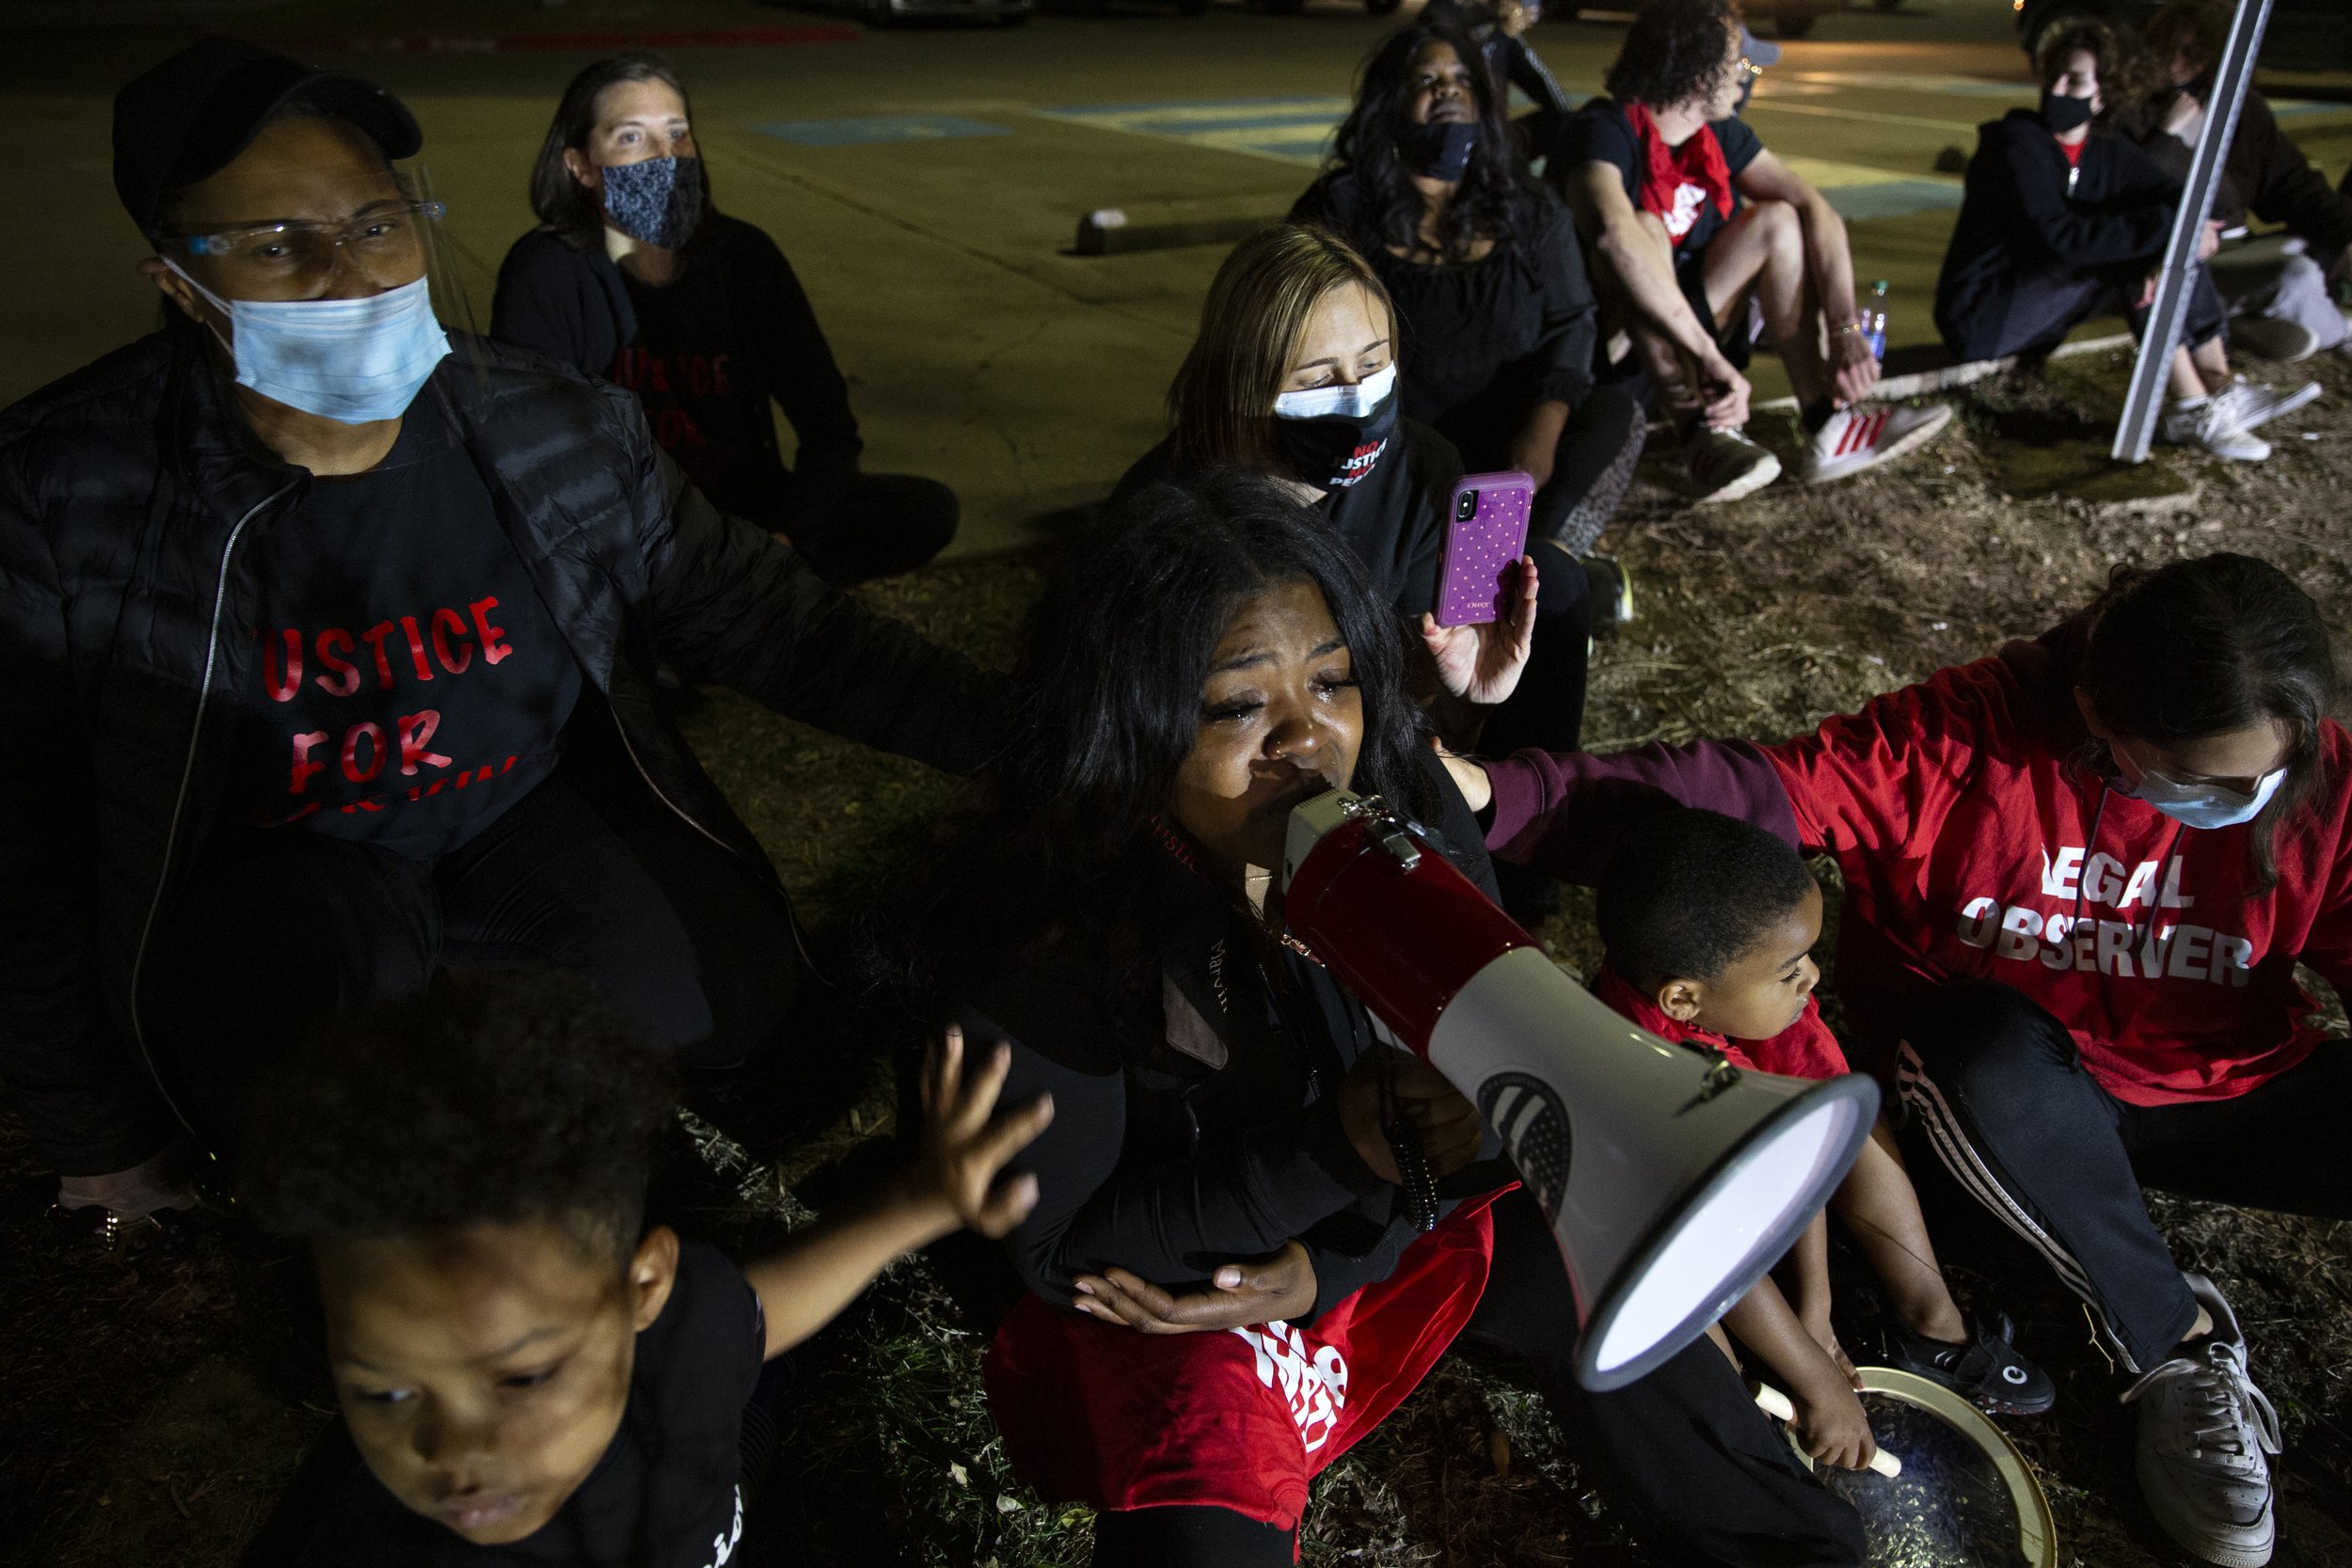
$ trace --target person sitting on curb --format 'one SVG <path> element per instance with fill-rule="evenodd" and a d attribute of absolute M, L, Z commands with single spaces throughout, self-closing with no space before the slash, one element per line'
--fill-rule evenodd
<path fill-rule="evenodd" d="M 1593 253 L 1605 328 L 1629 332 L 1639 363 L 1671 413 L 1683 444 L 1688 489 L 1700 503 L 1730 502 L 1770 483 L 1782 471 L 1778 458 L 1744 436 L 1751 389 L 1745 377 L 1752 304 L 1783 361 L 1799 403 L 1806 445 L 1796 476 L 1807 484 L 1846 478 L 1924 445 L 1951 420 L 1949 406 L 1867 406 L 1881 369 L 1859 319 L 1845 224 L 1823 196 L 1770 152 L 1736 112 L 1758 66 L 1730 0 L 1647 0 L 1636 13 L 1605 82 L 1612 97 L 1588 103 L 1572 119 L 1547 174 L 1566 198 Z"/>
<path fill-rule="evenodd" d="M 2038 110 L 2017 109 L 1979 128 L 1979 150 L 1968 165 L 1963 204 L 1939 277 L 1934 314 L 1945 342 L 1963 362 L 2047 354 L 2082 322 L 2105 312 L 2125 313 L 2136 336 L 2144 332 L 2181 188 L 2127 138 L 2105 129 L 2116 103 L 2136 101 L 2137 64 L 2126 42 L 2101 22 L 2083 22 L 2054 33 L 2037 62 L 2044 91 Z M 2236 461 L 2262 461 L 2271 451 L 2251 430 L 2318 397 L 2319 385 L 2309 382 L 2282 392 L 2232 375 L 2223 336 L 2226 309 L 2202 261 L 2216 250 L 2217 225 L 2207 224 L 2169 374 L 2170 397 L 2159 428 L 2160 439 Z"/>
<path fill-rule="evenodd" d="M 596 61 L 577 74 L 562 95 L 531 180 L 531 200 L 540 225 L 516 242 L 500 268 L 490 336 L 632 389 L 644 404 L 656 439 L 716 507 L 780 534 L 828 581 L 838 587 L 912 570 L 931 560 L 955 535 L 960 509 L 953 491 L 928 477 L 861 472 L 862 441 L 845 379 L 792 266 L 765 231 L 715 208 L 682 80 L 660 55 L 638 53 Z M 799 445 L 788 469 L 779 452 L 773 408 L 791 420 Z"/>
<path fill-rule="evenodd" d="M 219 1152 L 233 1149 L 253 1076 L 327 1017 L 423 989 L 442 967 L 545 964 L 592 975 L 657 1040 L 696 1067 L 737 1065 L 786 1036 L 802 971 L 787 895 L 759 845 L 702 770 L 653 690 L 652 662 L 666 653 L 803 721 L 957 772 L 977 768 L 994 744 L 999 682 L 823 584 L 792 549 L 710 505 L 660 450 L 628 392 L 437 324 L 425 274 L 437 204 L 419 200 L 391 166 L 422 142 L 411 114 L 378 87 L 218 37 L 172 55 L 121 89 L 114 129 L 116 190 L 155 253 L 141 268 L 166 304 L 164 327 L 0 412 L 0 575 L 11 595 L 0 661 L 0 1075 L 39 1154 L 61 1174 L 60 1202 L 134 1218 L 189 1201 L 171 1155 L 176 1122 Z"/>
<path fill-rule="evenodd" d="M 2344 312 L 2331 297 L 2331 286 L 2352 286 L 2352 196 L 2332 188 L 2301 150 L 2281 132 L 2267 99 L 2249 87 L 2215 196 L 2211 214 L 2225 232 L 2245 227 L 2249 214 L 2286 230 L 2285 254 L 2237 255 L 2225 245 L 2207 264 L 2215 285 L 2230 310 L 2228 334 L 2233 347 L 2276 361 L 2294 362 L 2352 341 Z M 2213 0 L 2173 0 L 2148 22 L 2141 34 L 2146 52 L 2169 79 L 2145 101 L 2139 146 L 2160 168 L 2185 182 L 2213 89 L 2213 75 L 2232 21 L 2232 8 Z"/>

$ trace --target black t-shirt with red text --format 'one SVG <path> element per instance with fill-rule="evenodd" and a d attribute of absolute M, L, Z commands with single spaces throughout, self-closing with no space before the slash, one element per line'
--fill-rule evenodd
<path fill-rule="evenodd" d="M 719 509 L 771 529 L 789 526 L 796 483 L 854 470 L 861 444 L 847 402 L 847 389 L 799 281 L 772 241 L 752 227 L 714 214 L 709 232 L 680 252 L 682 270 L 674 281 L 657 288 L 621 271 L 638 330 L 616 353 L 607 377 L 637 393 L 660 444 Z M 795 467 L 787 472 L 780 450 L 771 400 L 784 406 L 799 438 Z"/>
<path fill-rule="evenodd" d="M 449 422 L 420 401 L 385 462 L 363 475 L 313 481 L 305 504 L 272 524 L 256 544 L 260 596 L 241 773 L 248 819 L 367 841 L 420 860 L 452 852 L 552 771 L 561 730 L 580 692 L 580 672 L 495 514 L 490 494 Z"/>

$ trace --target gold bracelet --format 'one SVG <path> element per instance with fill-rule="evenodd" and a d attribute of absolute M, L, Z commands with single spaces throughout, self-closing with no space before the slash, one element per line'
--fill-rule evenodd
<path fill-rule="evenodd" d="M 1851 332 L 1859 334 L 1863 330 L 1859 324 L 1854 322 L 1849 322 L 1833 329 L 1832 337 Z"/>

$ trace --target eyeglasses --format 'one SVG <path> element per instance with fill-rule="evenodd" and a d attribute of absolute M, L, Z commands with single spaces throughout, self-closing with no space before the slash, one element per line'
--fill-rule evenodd
<path fill-rule="evenodd" d="M 1766 69 L 1756 64 L 1744 55 L 1735 62 L 1736 71 L 1740 78 L 1760 78 Z"/>
<path fill-rule="evenodd" d="M 342 222 L 294 220 L 241 226 L 213 232 L 165 237 L 190 254 L 228 261 L 251 270 L 295 276 L 331 269 L 336 252 L 346 246 L 362 268 L 412 261 L 421 251 L 422 225 L 445 215 L 445 206 L 437 200 L 379 204 Z"/>

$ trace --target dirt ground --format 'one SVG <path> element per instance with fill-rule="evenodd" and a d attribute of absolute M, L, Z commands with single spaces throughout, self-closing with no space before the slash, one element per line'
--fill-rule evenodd
<path fill-rule="evenodd" d="M 1778 486 L 1744 505 L 1700 513 L 1672 498 L 1655 457 L 1604 546 L 1637 574 L 1642 618 L 1598 651 L 1586 738 L 1593 749 L 1705 735 L 1778 739 L 1885 689 L 2046 627 L 2096 592 L 2110 565 L 2229 548 L 2263 555 L 2295 575 L 2340 629 L 2352 626 L 2352 361 L 2318 366 L 2331 396 L 2273 434 L 2278 454 L 2258 467 L 2162 457 L 2163 496 L 2137 508 L 2083 498 L 2121 398 L 2125 361 L 2077 359 L 1973 388 L 1950 435 L 1896 469 L 1816 492 Z M 230 1564 L 278 1502 L 330 1414 L 302 1308 L 300 1263 L 242 1233 L 233 1215 L 207 1215 L 173 1243 L 115 1261 L 43 1216 L 49 1183 L 0 1109 L 0 1560 L 25 1564 Z M 1073 1564 L 1088 1560 L 1086 1514 L 1047 1508 L 1011 1481 L 979 1400 L 977 1338 L 960 1324 L 923 1265 L 904 1265 L 802 1354 L 785 1449 L 764 1507 L 771 1546 L 742 1560 L 816 1564 Z M 1450 1359 L 1379 1433 L 1320 1482 L 1303 1549 L 1312 1565 L 1648 1564 L 1565 1459 L 1540 1401 L 1492 1371 Z M 2280 1564 L 2352 1564 L 2352 1234 L 2340 1225 L 2155 1198 L 2178 1257 L 2219 1280 L 2248 1328 L 2255 1374 L 2284 1418 Z M 785 870 L 830 964 L 843 962 L 865 891 L 951 790 L 919 768 L 865 754 L 719 695 L 691 720 L 695 742 Z M 683 1161 L 669 1208 L 684 1228 L 749 1248 L 787 1220 L 794 1190 L 819 1207 L 875 1161 L 889 1112 L 882 1022 L 846 999 L 824 1006 L 808 1051 L 831 1069 L 788 1093 L 743 1088 L 699 1106 L 741 1144 L 706 1130 L 701 1162 Z M 2000 1303 L 2062 1390 L 2053 1417 L 2008 1422 L 2052 1498 L 2066 1561 L 2118 1568 L 2178 1561 L 2136 1502 L 2129 1418 L 2075 1303 L 1971 1213 L 1953 1213 L 1939 1239 L 1968 1300 Z M 871 592 L 872 602 L 986 659 L 1002 661 L 1044 563 L 1035 556 L 963 562 Z M 1595 960 L 1588 905 L 1575 895 L 1546 938 L 1572 968 Z M 1870 1341 L 1877 1306 L 1841 1258 L 1842 1325 L 1849 1344 Z"/>

